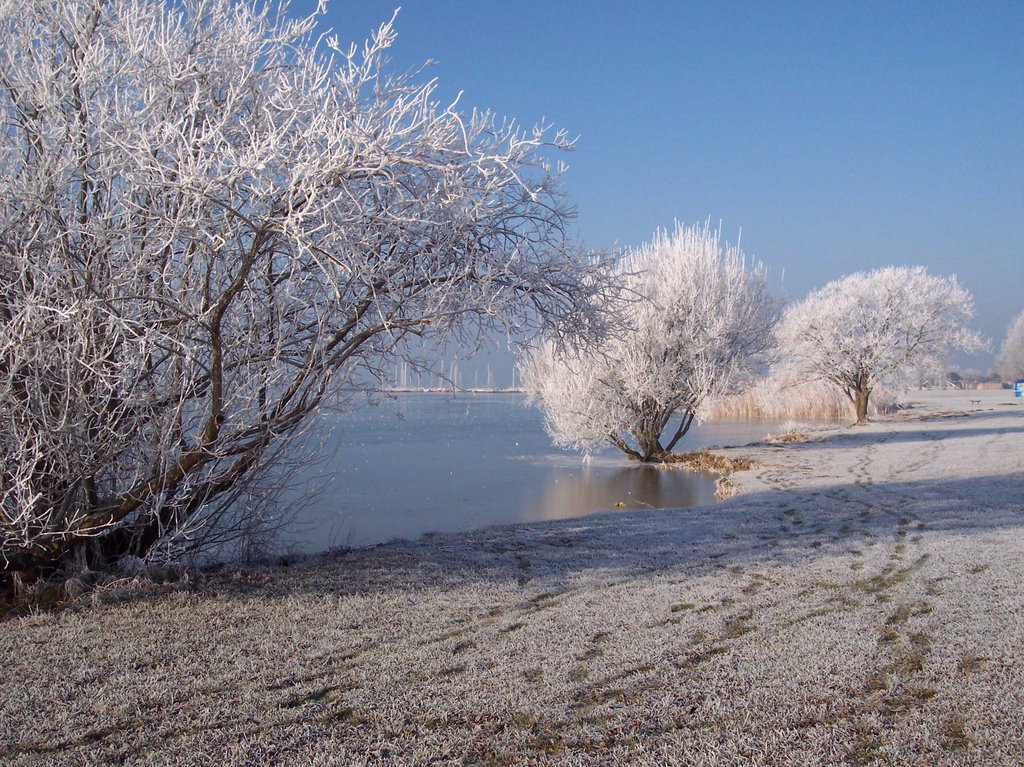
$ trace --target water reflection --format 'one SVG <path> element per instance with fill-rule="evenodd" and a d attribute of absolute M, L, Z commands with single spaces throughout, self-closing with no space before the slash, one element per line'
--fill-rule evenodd
<path fill-rule="evenodd" d="M 414 538 L 429 532 L 453 532 L 500 524 L 578 517 L 601 510 L 678 507 L 713 502 L 714 479 L 678 469 L 663 470 L 632 464 L 613 452 L 583 460 L 581 456 L 553 449 L 538 412 L 525 406 L 523 397 L 509 394 L 473 395 L 404 394 L 373 407 L 366 406 L 338 418 L 331 446 L 334 458 L 326 469 L 324 493 L 304 505 L 302 513 L 281 543 L 311 552 L 339 544 L 366 545 L 397 538 Z M 695 426 L 679 446 L 686 451 L 709 445 L 740 444 L 762 438 L 771 427 L 755 422 Z"/>
<path fill-rule="evenodd" d="M 714 498 L 714 480 L 679 469 L 661 469 L 649 466 L 625 466 L 609 471 L 585 463 L 577 475 L 565 470 L 550 475 L 539 498 L 528 496 L 523 505 L 522 520 L 527 521 L 552 520 L 585 516 L 598 510 L 614 508 L 625 509 L 689 506 L 712 502 Z"/>

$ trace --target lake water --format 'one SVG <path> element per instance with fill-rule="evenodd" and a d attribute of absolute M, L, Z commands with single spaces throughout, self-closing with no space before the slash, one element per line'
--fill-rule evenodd
<path fill-rule="evenodd" d="M 463 531 L 491 525 L 577 517 L 604 510 L 690 506 L 714 502 L 715 478 L 679 469 L 668 470 L 635 464 L 611 449 L 589 459 L 554 447 L 544 430 L 540 411 L 526 406 L 523 394 L 479 394 L 402 393 L 338 416 L 328 446 L 333 458 L 318 469 L 325 483 L 322 492 L 305 505 L 281 539 L 298 550 L 317 551 L 337 545 L 366 545 L 398 538 L 416 538 L 426 533 Z M 773 429 L 766 421 L 718 422 L 694 425 L 676 448 L 685 452 L 707 446 L 738 445 L 761 439 Z"/>

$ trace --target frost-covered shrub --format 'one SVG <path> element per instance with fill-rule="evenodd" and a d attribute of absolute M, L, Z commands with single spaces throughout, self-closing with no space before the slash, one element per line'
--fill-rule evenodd
<path fill-rule="evenodd" d="M 615 337 L 579 351 L 568 351 L 550 343 L 536 350 L 521 362 L 522 378 L 531 398 L 544 411 L 546 427 L 556 444 L 587 451 L 609 442 L 634 460 L 651 461 L 672 449 L 696 419 L 738 380 L 762 363 L 776 315 L 776 306 L 766 290 L 764 269 L 758 264 L 748 264 L 739 248 L 722 243 L 720 232 L 706 224 L 657 233 L 651 242 L 629 253 L 618 266 L 627 299 L 625 305 L 610 308 L 623 314 L 626 330 Z"/>

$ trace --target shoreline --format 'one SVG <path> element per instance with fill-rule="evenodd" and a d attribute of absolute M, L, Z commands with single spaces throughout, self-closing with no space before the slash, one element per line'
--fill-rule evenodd
<path fill-rule="evenodd" d="M 229 568 L 194 586 L 100 594 L 96 604 L 0 622 L 0 658 L 9 679 L 0 698 L 0 758 L 13 765 L 124 764 L 451 764 L 1019 764 L 1024 757 L 1024 509 L 1024 409 L 1002 392 L 927 392 L 929 411 L 898 415 L 865 427 L 814 432 L 808 441 L 715 449 L 716 453 L 758 460 L 758 466 L 729 476 L 739 494 L 709 506 L 623 513 L 436 535 L 304 560 L 284 569 Z"/>

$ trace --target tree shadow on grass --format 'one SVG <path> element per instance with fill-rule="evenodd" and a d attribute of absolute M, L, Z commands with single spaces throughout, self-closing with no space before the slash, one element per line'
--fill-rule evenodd
<path fill-rule="evenodd" d="M 855 427 L 831 434 L 825 439 L 791 444 L 798 449 L 807 449 L 879 443 L 907 443 L 978 437 L 991 437 L 1012 434 L 1024 434 L 1024 423 L 1020 426 L 978 427 L 943 429 L 925 428 L 895 431 L 870 431 Z"/>
<path fill-rule="evenodd" d="M 349 552 L 344 556 L 312 558 L 296 567 L 279 570 L 262 587 L 243 595 L 261 600 L 298 595 L 328 596 L 401 592 L 412 595 L 466 586 L 504 587 L 506 597 L 519 600 L 520 617 L 547 609 L 584 582 L 595 595 L 595 585 L 652 577 L 685 578 L 768 563 L 801 564 L 822 556 L 848 554 L 870 542 L 900 543 L 920 535 L 975 534 L 1024 529 L 1024 475 L 996 475 L 966 479 L 865 485 L 850 483 L 813 490 L 779 490 L 742 496 L 713 505 L 683 509 L 606 513 L 583 518 L 486 529 L 462 534 L 438 535 Z M 281 746 L 279 741 L 358 725 L 358 715 L 343 697 L 351 655 L 334 658 L 341 666 L 309 662 L 278 681 L 245 692 L 241 686 L 180 692 L 176 705 L 144 704 L 142 693 L 128 715 L 61 739 L 30 738 L 0 750 L 0 757 L 30 759 L 42 764 L 57 758 L 102 754 L 114 761 L 130 761 L 148 754 L 186 749 L 193 740 L 210 738 L 214 749 L 227 738 Z M 258 693 L 259 704 L 275 714 L 256 723 L 245 711 L 215 705 L 216 712 L 194 722 L 186 711 L 211 706 L 206 697 L 225 693 L 240 704 Z M 218 591 L 229 598 L 232 592 L 229 578 Z M 916 567 L 912 555 L 906 556 L 904 572 Z"/>
<path fill-rule="evenodd" d="M 444 588 L 478 583 L 519 585 L 558 591 L 585 576 L 598 574 L 619 580 L 644 575 L 678 573 L 693 576 L 726 568 L 767 562 L 799 564 L 813 558 L 849 552 L 868 542 L 899 539 L 922 533 L 971 533 L 1024 528 L 1024 475 L 998 475 L 943 481 L 917 481 L 866 485 L 852 483 L 811 490 L 782 490 L 746 495 L 708 506 L 647 511 L 600 513 L 585 518 L 490 528 L 461 534 L 435 535 L 353 551 L 333 559 L 313 558 L 287 577 L 288 588 L 312 593 L 348 593 L 430 587 Z M 307 578 L 312 569 L 319 577 Z"/>

